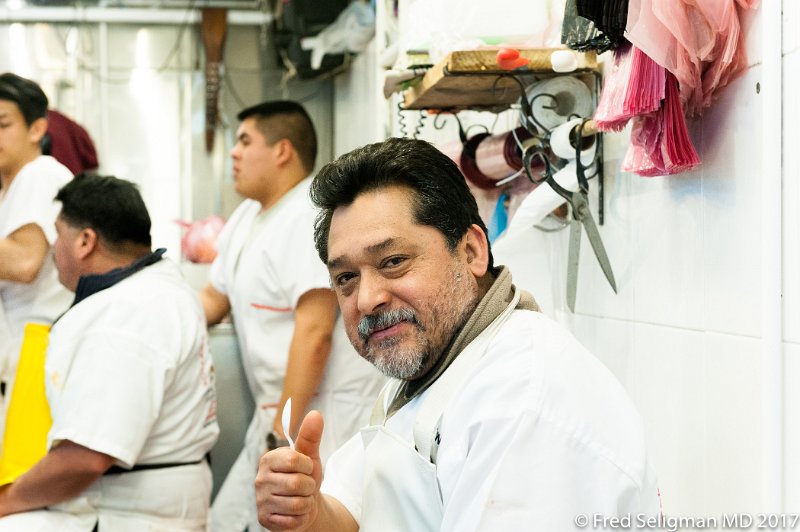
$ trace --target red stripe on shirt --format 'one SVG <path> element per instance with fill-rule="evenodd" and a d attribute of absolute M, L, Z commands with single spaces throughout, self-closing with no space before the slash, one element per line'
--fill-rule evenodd
<path fill-rule="evenodd" d="M 278 312 L 288 312 L 292 311 L 292 307 L 276 307 L 255 303 L 251 303 L 252 307 L 257 309 L 273 311 Z"/>

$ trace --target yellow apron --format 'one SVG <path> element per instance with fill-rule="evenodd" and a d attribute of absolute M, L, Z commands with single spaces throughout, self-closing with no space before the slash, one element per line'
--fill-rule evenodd
<path fill-rule="evenodd" d="M 27 471 L 47 453 L 47 437 L 52 421 L 45 391 L 45 381 L 44 366 L 50 326 L 40 324 L 28 323 L 25 327 L 20 356 L 6 416 L 2 453 L 0 457 L 0 486 L 10 483 Z"/>

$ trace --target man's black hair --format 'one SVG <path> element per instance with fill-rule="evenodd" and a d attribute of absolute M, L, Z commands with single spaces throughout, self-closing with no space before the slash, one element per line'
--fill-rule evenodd
<path fill-rule="evenodd" d="M 124 244 L 151 246 L 151 221 L 146 207 L 137 187 L 134 183 L 111 176 L 105 176 L 82 172 L 59 190 L 55 199 L 62 204 L 61 216 L 70 225 L 81 228 L 92 228 L 110 249 L 115 249 Z"/>
<path fill-rule="evenodd" d="M 310 117 L 304 107 L 295 101 L 285 100 L 275 100 L 261 103 L 238 112 L 237 118 L 241 121 L 251 117 L 255 118 L 257 127 L 270 145 L 283 139 L 288 139 L 296 151 L 306 171 L 310 173 L 314 168 L 317 152 L 317 140 L 315 130 Z"/>
<path fill-rule="evenodd" d="M 41 88 L 35 82 L 12 73 L 4 73 L 0 75 L 0 100 L 6 100 L 15 103 L 29 126 L 36 120 L 40 118 L 45 118 L 47 114 L 48 100 Z"/>
<path fill-rule="evenodd" d="M 433 227 L 442 233 L 450 250 L 454 251 L 457 245 L 472 224 L 478 225 L 488 237 L 488 231 L 479 214 L 477 204 L 456 164 L 439 150 L 427 142 L 411 139 L 391 138 L 382 142 L 368 145 L 349 152 L 323 167 L 313 181 L 310 190 L 311 199 L 321 210 L 315 222 L 315 245 L 322 262 L 328 262 L 328 240 L 333 212 L 338 207 L 350 205 L 360 194 L 392 186 L 403 186 L 413 190 L 412 202 L 416 223 Z M 489 247 L 489 271 L 493 271 L 493 257 Z"/>

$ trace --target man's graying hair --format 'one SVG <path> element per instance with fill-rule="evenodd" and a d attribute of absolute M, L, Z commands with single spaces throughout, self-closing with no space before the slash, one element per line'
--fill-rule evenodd
<path fill-rule="evenodd" d="M 413 191 L 413 204 L 416 223 L 433 227 L 442 233 L 450 250 L 455 250 L 458 243 L 472 224 L 478 225 L 488 237 L 488 231 L 480 216 L 476 202 L 456 164 L 432 145 L 424 141 L 412 139 L 392 138 L 385 141 L 364 146 L 348 153 L 323 167 L 312 182 L 310 193 L 313 203 L 321 209 L 315 222 L 315 245 L 321 260 L 326 264 L 328 260 L 328 240 L 333 212 L 338 207 L 350 205 L 360 194 L 392 186 L 407 187 Z M 493 257 L 489 248 L 489 271 L 493 271 Z"/>

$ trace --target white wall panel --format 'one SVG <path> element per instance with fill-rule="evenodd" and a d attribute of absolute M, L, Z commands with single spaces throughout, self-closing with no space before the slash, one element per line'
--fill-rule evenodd
<path fill-rule="evenodd" d="M 800 454 L 796 451 L 800 446 L 800 405 L 800 388 L 797 384 L 800 380 L 800 344 L 794 343 L 784 343 L 784 388 L 785 392 L 784 415 L 785 426 L 784 441 L 784 451 L 785 469 L 787 473 L 784 478 L 784 502 L 785 508 L 794 510 L 800 507 Z"/>
<path fill-rule="evenodd" d="M 784 56 L 783 65 L 784 102 L 783 117 L 783 134 L 784 144 L 783 167 L 783 277 L 784 312 L 783 327 L 785 341 L 800 343 L 800 151 L 797 146 L 796 124 L 800 115 L 800 63 L 800 50 L 796 49 Z M 800 33 L 800 24 L 795 24 L 795 34 Z M 789 5 L 800 6 L 799 2 L 784 2 Z M 795 13 L 800 13 L 798 8 Z"/>
<path fill-rule="evenodd" d="M 756 512 L 760 510 L 761 463 L 761 381 L 760 340 L 740 336 L 711 333 L 706 333 L 704 338 L 706 367 L 704 373 L 706 438 L 697 448 L 705 463 L 707 483 L 705 487 L 707 504 L 705 510 L 715 516 L 725 512 Z M 693 434 L 686 434 L 688 439 L 693 439 Z M 691 481 L 690 476 L 683 481 Z"/>
<path fill-rule="evenodd" d="M 633 334 L 631 362 L 633 378 L 628 388 L 644 419 L 652 463 L 658 474 L 664 512 L 673 515 L 702 515 L 709 504 L 707 458 L 704 447 L 706 437 L 708 412 L 706 405 L 710 391 L 706 373 L 704 334 L 700 332 L 642 324 L 635 324 Z"/>
<path fill-rule="evenodd" d="M 753 67 L 724 90 L 716 104 L 707 110 L 703 118 L 704 150 L 700 153 L 703 160 L 703 235 L 705 247 L 699 260 L 704 262 L 704 284 L 706 295 L 705 329 L 752 336 L 760 335 L 760 237 L 761 223 L 760 194 L 761 146 L 759 134 L 761 126 L 761 98 L 756 92 L 756 83 L 760 81 L 760 67 Z"/>

